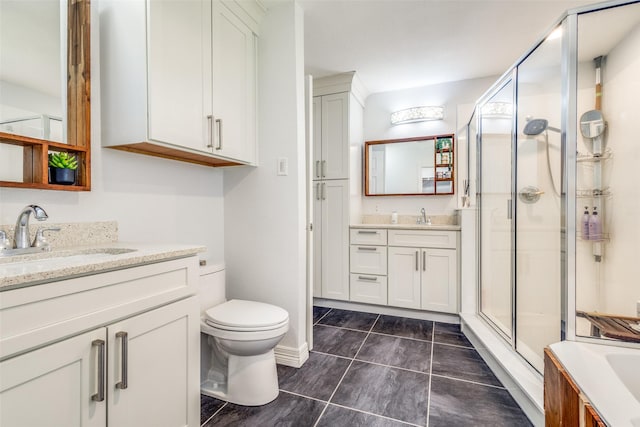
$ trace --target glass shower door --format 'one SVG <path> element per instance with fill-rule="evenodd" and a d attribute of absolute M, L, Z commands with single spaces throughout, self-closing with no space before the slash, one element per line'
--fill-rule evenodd
<path fill-rule="evenodd" d="M 479 262 L 480 292 L 480 313 L 489 321 L 511 342 L 513 334 L 512 273 L 513 242 L 512 223 L 512 195 L 513 115 L 514 89 L 513 81 L 509 78 L 500 90 L 480 106 L 480 134 L 478 151 L 479 155 L 479 180 L 478 199 L 480 240 Z"/>

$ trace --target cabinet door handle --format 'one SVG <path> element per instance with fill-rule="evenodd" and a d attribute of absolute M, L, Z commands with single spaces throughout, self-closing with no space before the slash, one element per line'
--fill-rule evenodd
<path fill-rule="evenodd" d="M 427 252 L 423 251 L 423 261 L 422 259 L 423 265 L 423 271 L 426 271 L 426 253 Z"/>
<path fill-rule="evenodd" d="M 358 250 L 367 251 L 377 251 L 377 248 L 375 247 L 358 247 Z"/>
<path fill-rule="evenodd" d="M 92 346 L 98 347 L 98 354 L 97 375 L 98 379 L 97 384 L 97 393 L 91 396 L 92 401 L 100 402 L 104 401 L 105 397 L 105 348 L 105 341 L 100 339 L 92 341 Z"/>
<path fill-rule="evenodd" d="M 215 119 L 216 124 L 219 126 L 217 126 L 218 132 L 217 130 L 218 136 L 218 145 L 215 149 L 220 150 L 223 148 L 223 144 L 222 119 Z"/>
<path fill-rule="evenodd" d="M 326 200 L 326 183 L 322 183 L 322 200 Z"/>
<path fill-rule="evenodd" d="M 358 276 L 359 281 L 360 280 L 373 281 L 377 281 L 377 277 L 362 276 Z"/>
<path fill-rule="evenodd" d="M 207 115 L 207 128 L 208 136 L 207 134 L 208 143 L 207 148 L 212 148 L 214 147 L 213 134 L 213 125 L 214 119 L 212 115 Z"/>
<path fill-rule="evenodd" d="M 316 183 L 316 200 L 318 200 L 319 201 L 321 197 L 320 192 L 320 183 Z"/>
<path fill-rule="evenodd" d="M 416 251 L 415 254 L 415 270 L 418 271 L 419 271 L 419 251 Z"/>
<path fill-rule="evenodd" d="M 326 177 L 327 171 L 327 162 L 328 161 L 324 160 L 322 162 L 322 177 Z"/>
<path fill-rule="evenodd" d="M 128 332 L 120 332 L 116 333 L 116 338 L 121 338 L 121 381 L 114 386 L 119 389 L 128 389 Z"/>
<path fill-rule="evenodd" d="M 320 161 L 318 160 L 316 160 L 315 165 L 315 174 L 317 178 L 320 178 Z"/>
<path fill-rule="evenodd" d="M 378 231 L 362 230 L 358 230 L 358 234 L 376 234 L 380 233 Z"/>

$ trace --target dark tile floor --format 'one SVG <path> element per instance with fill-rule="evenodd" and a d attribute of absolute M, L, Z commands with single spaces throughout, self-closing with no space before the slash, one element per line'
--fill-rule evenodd
<path fill-rule="evenodd" d="M 275 401 L 260 407 L 244 407 L 227 403 L 205 396 L 201 400 L 201 422 L 204 427 L 218 426 L 367 427 L 426 426 L 491 426 L 518 427 L 532 425 L 527 418 L 456 325 L 352 311 L 314 307 L 314 348 L 304 366 L 299 369 L 277 365 L 281 392 Z"/>

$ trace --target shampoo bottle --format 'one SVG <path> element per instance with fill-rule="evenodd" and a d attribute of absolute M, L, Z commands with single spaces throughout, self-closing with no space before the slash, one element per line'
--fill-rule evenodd
<path fill-rule="evenodd" d="M 588 208 L 589 207 L 585 206 L 584 211 L 584 213 L 581 220 L 581 235 L 583 240 L 587 240 L 590 238 L 589 235 L 589 225 L 590 217 L 589 213 Z"/>
<path fill-rule="evenodd" d="M 595 206 L 593 212 L 589 221 L 589 240 L 602 240 L 602 224 Z"/>

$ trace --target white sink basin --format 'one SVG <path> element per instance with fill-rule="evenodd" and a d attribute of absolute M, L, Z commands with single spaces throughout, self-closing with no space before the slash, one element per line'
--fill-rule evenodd
<path fill-rule="evenodd" d="M 606 358 L 614 371 L 618 378 L 635 398 L 640 402 L 640 354 L 607 354 Z M 633 421 L 638 421 L 640 426 L 640 418 Z"/>

